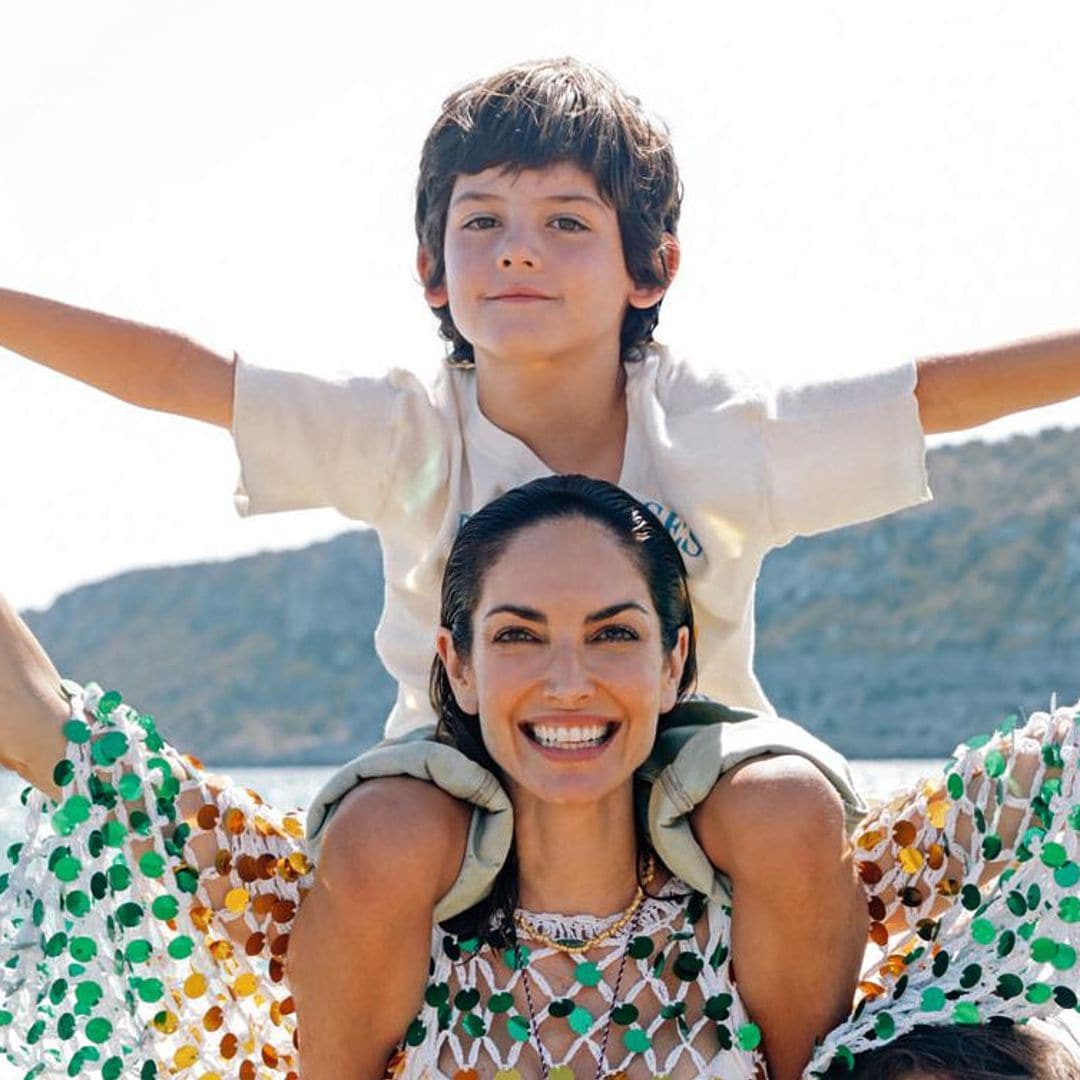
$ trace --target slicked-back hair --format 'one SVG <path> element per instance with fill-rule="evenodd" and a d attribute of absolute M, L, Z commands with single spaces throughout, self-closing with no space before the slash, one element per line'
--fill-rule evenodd
<path fill-rule="evenodd" d="M 513 172 L 570 162 L 594 176 L 600 195 L 617 213 L 625 264 L 630 277 L 640 286 L 667 285 L 671 278 L 661 245 L 664 232 L 676 235 L 682 192 L 668 129 L 601 70 L 569 57 L 521 64 L 466 86 L 448 97 L 423 146 L 417 190 L 415 222 L 418 239 L 430 256 L 431 268 L 424 285 L 433 289 L 443 284 L 445 276 L 444 242 L 451 193 L 456 177 L 502 166 Z M 660 301 L 646 309 L 627 307 L 620 334 L 621 359 L 634 362 L 644 356 L 659 318 Z M 461 367 L 473 363 L 473 349 L 456 328 L 448 304 L 433 309 L 440 321 L 440 333 L 450 345 L 449 361 Z"/>
<path fill-rule="evenodd" d="M 674 541 L 653 513 L 616 485 L 578 475 L 558 475 L 539 479 L 503 494 L 470 517 L 462 527 L 452 547 L 443 576 L 439 625 L 450 631 L 455 650 L 463 659 L 472 656 L 473 622 L 487 571 L 496 564 L 512 540 L 526 529 L 553 520 L 583 520 L 600 526 L 624 549 L 643 577 L 659 619 L 661 643 L 668 654 L 676 647 L 681 627 L 689 632 L 689 646 L 678 689 L 678 699 L 685 698 L 697 681 L 693 615 L 685 566 Z M 518 893 L 517 864 L 512 850 L 488 897 L 445 925 L 453 932 L 502 947 L 509 943 Z M 458 704 L 443 663 L 436 657 L 431 669 L 430 699 L 438 720 L 437 737 L 456 746 L 462 753 L 499 776 L 501 772 L 484 745 L 478 715 L 465 713 Z M 669 714 L 659 716 L 658 727 L 662 729 Z"/>

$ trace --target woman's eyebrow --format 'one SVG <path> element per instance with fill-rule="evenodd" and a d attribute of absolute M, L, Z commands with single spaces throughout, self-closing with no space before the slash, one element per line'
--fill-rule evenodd
<path fill-rule="evenodd" d="M 548 621 L 546 616 L 541 612 L 535 609 L 509 604 L 502 604 L 492 608 L 485 614 L 484 618 L 490 618 L 496 615 L 506 613 L 530 621 L 544 623 Z"/>
<path fill-rule="evenodd" d="M 639 611 L 643 614 L 648 615 L 647 609 L 638 602 L 630 601 L 624 601 L 601 609 L 586 616 L 585 623 L 592 623 L 605 620 L 630 609 Z"/>
<path fill-rule="evenodd" d="M 541 623 L 548 623 L 547 616 L 537 609 L 511 604 L 500 604 L 490 609 L 485 613 L 484 618 L 490 618 L 499 614 L 510 614 L 526 620 Z M 602 621 L 612 617 L 626 610 L 636 610 L 648 616 L 648 610 L 640 603 L 633 601 L 622 601 L 585 615 L 585 623 L 593 623 Z"/>

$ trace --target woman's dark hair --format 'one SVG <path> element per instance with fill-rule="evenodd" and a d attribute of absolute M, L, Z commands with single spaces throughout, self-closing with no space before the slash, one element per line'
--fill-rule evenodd
<path fill-rule="evenodd" d="M 638 285 L 667 285 L 671 279 L 662 248 L 663 233 L 676 234 L 682 195 L 670 135 L 663 124 L 649 115 L 638 99 L 627 94 L 605 73 L 580 61 L 566 58 L 521 64 L 468 85 L 448 97 L 423 146 L 417 188 L 415 219 L 417 237 L 431 258 L 431 269 L 424 283 L 429 289 L 443 284 L 445 274 L 444 243 L 451 192 L 457 177 L 501 165 L 514 172 L 570 161 L 594 176 L 601 196 L 617 213 L 625 263 L 630 276 Z M 624 362 L 642 359 L 659 317 L 660 301 L 646 309 L 627 308 L 620 333 L 620 351 Z M 447 304 L 433 309 L 440 321 L 440 334 L 451 344 L 450 362 L 463 366 L 473 363 L 473 349 L 456 328 Z"/>
<path fill-rule="evenodd" d="M 659 520 L 647 508 L 617 486 L 575 474 L 544 477 L 507 492 L 471 516 L 460 529 L 449 555 L 442 581 L 440 625 L 450 631 L 456 653 L 468 658 L 473 644 L 473 619 L 487 573 L 517 534 L 539 523 L 563 519 L 580 519 L 600 525 L 621 545 L 641 572 L 660 622 L 662 644 L 668 652 L 676 646 L 681 627 L 689 629 L 690 643 L 678 690 L 680 699 L 691 690 L 697 677 L 693 617 L 686 571 L 677 547 Z M 430 699 L 438 719 L 437 737 L 456 746 L 462 753 L 499 776 L 499 769 L 483 744 L 478 716 L 464 712 L 456 701 L 443 663 L 436 657 L 431 669 Z M 488 898 L 446 924 L 453 932 L 504 945 L 517 899 L 517 866 L 512 851 Z M 658 719 L 664 725 L 667 714 Z"/>
<path fill-rule="evenodd" d="M 1065 1047 L 1050 1037 L 1027 1025 L 1015 1025 L 1006 1018 L 996 1018 L 986 1025 L 920 1025 L 879 1049 L 870 1050 L 855 1056 L 853 1068 L 842 1062 L 834 1063 L 825 1074 L 825 1080 L 982 1080 L 1015 1080 L 1020 1077 L 1035 1080 L 1080 1080 L 1080 1065 Z"/>

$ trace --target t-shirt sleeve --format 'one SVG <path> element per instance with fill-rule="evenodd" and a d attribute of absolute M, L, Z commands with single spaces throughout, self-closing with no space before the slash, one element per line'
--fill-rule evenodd
<path fill-rule="evenodd" d="M 774 544 L 780 546 L 798 535 L 809 535 L 868 520 L 931 499 L 925 465 L 925 441 L 915 396 L 916 370 L 913 361 L 889 369 L 797 387 L 783 388 L 770 392 L 762 425 L 762 450 Z"/>
<path fill-rule="evenodd" d="M 377 377 L 357 376 L 335 378 L 254 366 L 237 357 L 232 432 L 240 463 L 240 477 L 233 500 L 241 516 L 289 510 L 332 507 L 351 518 L 377 526 L 392 488 L 443 482 L 448 465 L 447 424 L 427 389 L 414 374 L 399 369 Z"/>

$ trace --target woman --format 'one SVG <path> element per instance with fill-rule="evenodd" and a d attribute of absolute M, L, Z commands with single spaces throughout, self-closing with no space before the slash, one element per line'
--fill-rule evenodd
<path fill-rule="evenodd" d="M 480 778 L 499 775 L 510 801 L 490 805 L 513 823 L 513 850 L 492 894 L 449 927 L 421 927 L 399 943 L 404 961 L 372 973 L 387 990 L 365 1060 L 340 1061 L 318 1036 L 323 1018 L 312 1010 L 302 917 L 289 962 L 295 972 L 306 1076 L 379 1076 L 390 1050 L 395 1075 L 461 1077 L 754 1076 L 765 1069 L 757 1030 L 739 1000 L 729 959 L 730 910 L 688 891 L 653 860 L 633 818 L 632 772 L 649 755 L 664 715 L 693 682 L 692 620 L 679 556 L 658 522 L 618 488 L 563 476 L 535 482 L 496 501 L 465 524 L 447 564 L 433 693 L 445 726 L 472 751 Z M 252 794 L 217 781 L 161 743 L 149 718 L 135 716 L 112 695 L 74 696 L 73 716 L 51 746 L 19 735 L 13 724 L 40 721 L 57 677 L 25 633 L 6 724 L 4 753 L 37 788 L 64 798 L 51 813 L 39 796 L 30 798 L 29 841 L 4 884 L 5 1020 L 29 1044 L 20 1054 L 71 1074 L 154 1075 L 156 1067 L 203 1076 L 295 1075 L 294 1003 L 282 981 L 295 909 L 313 883 L 298 818 L 265 808 Z M 873 940 L 890 948 L 866 973 L 854 1018 L 829 1035 L 810 1068 L 845 1067 L 858 1051 L 927 1024 L 968 1024 L 1007 1015 L 1020 1019 L 1075 1005 L 1078 918 L 1076 723 L 1064 711 L 963 749 L 944 783 L 923 785 L 871 816 L 854 837 L 855 862 L 867 888 Z M 999 1038 L 1015 1060 L 1039 1045 L 1018 1029 Z M 888 931 L 914 930 L 891 944 Z"/>

